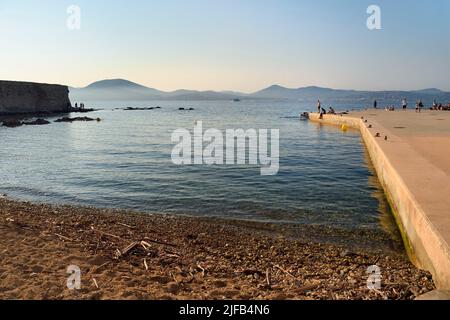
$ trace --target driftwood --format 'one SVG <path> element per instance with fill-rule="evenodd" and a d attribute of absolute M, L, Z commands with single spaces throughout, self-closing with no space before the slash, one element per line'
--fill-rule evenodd
<path fill-rule="evenodd" d="M 273 266 L 289 276 L 294 279 L 296 279 L 296 277 L 291 274 L 291 273 L 280 266 L 278 265 Z"/>
<path fill-rule="evenodd" d="M 199 268 L 202 272 L 202 277 L 206 276 L 205 275 L 206 270 L 200 265 L 200 263 L 197 264 L 198 270 Z"/>
<path fill-rule="evenodd" d="M 111 237 L 125 242 L 126 240 L 116 235 L 109 233 L 98 230 L 97 230 L 93 227 L 90 228 L 93 230 L 93 231 L 105 236 Z"/>
<path fill-rule="evenodd" d="M 149 270 L 147 262 L 145 258 L 144 259 L 143 261 L 145 269 L 148 271 Z"/>
<path fill-rule="evenodd" d="M 146 237 L 145 240 L 153 243 L 162 245 L 174 247 L 178 247 L 178 245 L 170 243 L 162 242 L 163 241 L 152 240 Z"/>
<path fill-rule="evenodd" d="M 270 269 L 267 269 L 266 272 L 266 282 L 269 287 L 271 287 L 271 282 Z"/>
<path fill-rule="evenodd" d="M 92 279 L 94 284 L 97 289 L 99 289 L 98 283 L 97 282 L 95 278 Z"/>
<path fill-rule="evenodd" d="M 55 235 L 64 240 L 66 240 L 71 242 L 75 241 L 72 239 L 57 233 L 55 233 Z"/>

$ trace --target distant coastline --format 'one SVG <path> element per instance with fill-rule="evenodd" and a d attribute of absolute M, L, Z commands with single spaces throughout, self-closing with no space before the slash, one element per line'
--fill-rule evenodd
<path fill-rule="evenodd" d="M 435 99 L 440 100 L 444 103 L 450 102 L 450 92 L 446 92 L 435 88 L 420 90 L 406 91 L 369 91 L 345 90 L 317 87 L 313 86 L 293 89 L 284 87 L 277 85 L 273 85 L 254 93 L 246 93 L 226 91 L 210 91 L 178 90 L 171 92 L 167 92 L 148 87 L 123 79 L 113 79 L 111 80 L 103 80 L 95 82 L 83 88 L 69 88 L 72 101 L 111 101 L 126 100 L 130 101 L 161 100 L 177 100 L 181 101 L 192 100 L 226 100 L 233 101 L 237 100 L 262 99 L 287 99 L 294 100 L 313 101 L 319 98 L 329 102 L 340 101 L 353 101 L 357 100 L 363 103 L 371 102 L 375 99 L 381 103 L 385 102 L 390 103 L 406 98 L 410 101 L 414 101 L 420 99 L 426 103 L 430 103 Z"/>

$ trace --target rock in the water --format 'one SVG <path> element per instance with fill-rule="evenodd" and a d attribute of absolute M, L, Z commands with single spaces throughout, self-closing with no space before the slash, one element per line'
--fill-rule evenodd
<path fill-rule="evenodd" d="M 101 119 L 100 118 L 94 119 L 87 117 L 78 117 L 74 118 L 65 117 L 55 120 L 55 122 L 66 122 L 71 123 L 77 121 L 95 121 L 95 120 L 99 122 Z"/>
<path fill-rule="evenodd" d="M 50 122 L 44 119 L 38 119 L 33 121 L 27 122 L 23 122 L 24 125 L 45 125 L 50 124 Z"/>
<path fill-rule="evenodd" d="M 3 126 L 11 128 L 19 127 L 23 125 L 23 122 L 22 122 L 18 120 L 9 120 L 7 121 L 3 121 Z"/>
<path fill-rule="evenodd" d="M 152 110 L 156 109 L 154 107 L 140 108 L 128 107 L 123 110 L 128 111 L 142 111 Z"/>

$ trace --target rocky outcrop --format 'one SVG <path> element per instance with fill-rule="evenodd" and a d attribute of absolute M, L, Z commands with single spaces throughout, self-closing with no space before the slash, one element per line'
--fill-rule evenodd
<path fill-rule="evenodd" d="M 4 81 L 0 81 L 0 115 L 38 113 L 45 113 L 68 112 L 71 105 L 69 97 L 69 91 L 67 86 L 35 83 L 24 82 Z"/>

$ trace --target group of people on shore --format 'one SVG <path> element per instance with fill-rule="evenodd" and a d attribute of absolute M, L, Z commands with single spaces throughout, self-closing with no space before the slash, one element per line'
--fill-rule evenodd
<path fill-rule="evenodd" d="M 85 108 L 85 104 L 84 103 L 80 103 L 79 107 L 78 108 L 78 103 L 75 103 L 75 109 L 84 110 Z"/>
<path fill-rule="evenodd" d="M 330 106 L 327 112 L 324 107 L 323 109 L 320 99 L 317 102 L 317 111 L 320 116 L 321 120 L 325 114 L 336 114 L 336 111 Z M 438 104 L 436 100 L 434 100 L 432 106 L 429 110 L 444 111 L 450 111 L 450 104 L 449 102 L 446 106 L 441 103 Z M 419 114 L 424 107 L 425 107 L 421 99 L 420 98 L 417 102 L 416 100 L 415 111 Z M 408 108 L 408 102 L 406 98 L 402 98 L 402 108 L 405 112 Z M 392 105 L 385 108 L 386 111 L 395 111 L 395 106 Z M 378 101 L 374 100 L 373 106 L 374 110 L 378 108 Z"/>
<path fill-rule="evenodd" d="M 449 111 L 450 109 L 450 103 L 446 106 L 441 103 L 439 105 L 434 99 L 432 107 L 430 107 L 430 110 Z M 419 99 L 416 103 L 415 107 L 415 111 L 419 114 L 424 107 L 423 101 Z M 408 102 L 406 98 L 402 98 L 402 109 L 407 111 L 408 107 Z M 395 111 L 395 106 L 392 106 L 392 105 L 385 108 L 386 111 Z M 373 104 L 374 109 L 378 109 L 378 103 L 376 99 Z"/>
<path fill-rule="evenodd" d="M 320 119 L 322 119 L 324 114 L 336 114 L 335 110 L 330 106 L 327 112 L 323 107 L 322 107 L 320 99 L 319 99 L 317 104 L 317 108 L 318 112 L 320 115 Z"/>

